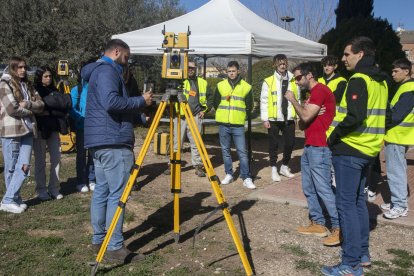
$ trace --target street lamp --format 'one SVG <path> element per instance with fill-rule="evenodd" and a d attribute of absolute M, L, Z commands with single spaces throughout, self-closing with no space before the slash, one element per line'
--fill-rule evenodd
<path fill-rule="evenodd" d="M 285 22 L 284 27 L 286 30 L 286 23 L 289 23 L 295 20 L 295 18 L 288 16 L 283 16 L 285 17 L 281 17 L 281 20 Z"/>

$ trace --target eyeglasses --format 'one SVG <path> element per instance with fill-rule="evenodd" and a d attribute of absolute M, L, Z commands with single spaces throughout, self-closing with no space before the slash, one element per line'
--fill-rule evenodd
<path fill-rule="evenodd" d="M 188 67 L 189 70 L 196 70 L 196 67 Z"/>
<path fill-rule="evenodd" d="M 305 75 L 299 74 L 301 75 L 298 75 L 294 77 L 295 81 L 300 81 L 303 77 Z"/>

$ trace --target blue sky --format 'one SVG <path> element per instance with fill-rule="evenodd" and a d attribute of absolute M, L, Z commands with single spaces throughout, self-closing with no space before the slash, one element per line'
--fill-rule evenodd
<path fill-rule="evenodd" d="M 392 25 L 395 30 L 399 24 L 403 24 L 404 28 L 407 30 L 414 30 L 414 0 L 374 0 L 374 16 L 376 17 L 387 18 Z M 181 4 L 185 7 L 187 11 L 191 11 L 199 7 L 208 2 L 208 0 L 180 0 Z M 243 4 L 260 15 L 259 7 L 258 3 L 262 0 L 240 0 Z"/>

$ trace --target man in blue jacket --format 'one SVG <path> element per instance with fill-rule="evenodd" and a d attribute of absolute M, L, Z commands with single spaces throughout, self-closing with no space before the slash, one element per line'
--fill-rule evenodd
<path fill-rule="evenodd" d="M 121 40 L 115 39 L 109 41 L 105 48 L 104 56 L 96 62 L 85 66 L 81 73 L 82 78 L 89 83 L 84 126 L 84 139 L 85 146 L 91 153 L 95 167 L 96 183 L 91 204 L 91 222 L 93 229 L 93 236 L 92 240 L 93 248 L 98 251 L 109 227 L 130 174 L 130 170 L 134 162 L 133 146 L 134 140 L 133 124 L 135 118 L 141 109 L 152 103 L 152 93 L 146 93 L 142 96 L 134 97 L 129 97 L 122 77 L 123 65 L 127 64 L 130 53 L 129 46 Z M 123 211 L 108 244 L 106 256 L 107 260 L 125 263 L 127 259 L 131 261 L 141 259 L 139 254 L 132 256 L 131 252 L 125 247 L 122 233 L 123 219 Z"/>

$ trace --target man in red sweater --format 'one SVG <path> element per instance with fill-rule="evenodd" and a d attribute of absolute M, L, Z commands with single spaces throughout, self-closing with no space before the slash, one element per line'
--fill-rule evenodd
<path fill-rule="evenodd" d="M 300 119 L 299 126 L 305 130 L 305 146 L 303 154 L 301 158 L 302 184 L 302 188 L 307 200 L 309 212 L 310 226 L 298 227 L 298 232 L 304 234 L 310 234 L 322 237 L 328 236 L 329 232 L 326 227 L 326 223 L 321 203 L 322 201 L 330 218 L 331 235 L 323 241 L 324 245 L 336 245 L 340 243 L 339 221 L 335 201 L 335 196 L 331 184 L 331 152 L 326 141 L 326 132 L 334 117 L 335 113 L 335 96 L 327 86 L 317 82 L 317 78 L 316 69 L 309 63 L 301 63 L 293 71 L 296 84 L 304 91 L 310 91 L 310 96 L 303 106 L 299 104 L 291 91 L 287 91 L 285 95 L 286 99 L 291 102 L 297 113 Z M 327 109 L 323 112 L 319 112 L 323 106 Z"/>

